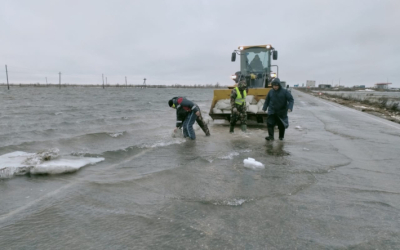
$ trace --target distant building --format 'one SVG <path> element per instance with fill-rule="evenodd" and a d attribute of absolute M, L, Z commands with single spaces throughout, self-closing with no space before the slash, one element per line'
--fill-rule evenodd
<path fill-rule="evenodd" d="M 365 85 L 354 85 L 353 88 L 361 89 L 365 89 Z"/>
<path fill-rule="evenodd" d="M 333 87 L 329 84 L 319 84 L 319 88 L 330 88 Z"/>
<path fill-rule="evenodd" d="M 380 89 L 389 89 L 389 84 L 392 84 L 390 83 L 376 83 L 375 86 L 375 88 Z"/>
<path fill-rule="evenodd" d="M 315 80 L 307 80 L 306 83 L 306 87 L 315 87 Z"/>
<path fill-rule="evenodd" d="M 299 84 L 295 84 L 297 85 L 294 85 L 294 87 L 299 87 Z"/>

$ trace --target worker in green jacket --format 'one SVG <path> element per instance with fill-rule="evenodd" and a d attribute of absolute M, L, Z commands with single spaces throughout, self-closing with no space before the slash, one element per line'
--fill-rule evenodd
<path fill-rule="evenodd" d="M 247 123 L 246 102 L 246 98 L 247 94 L 246 91 L 247 85 L 245 80 L 243 80 L 239 82 L 238 86 L 233 89 L 230 96 L 231 110 L 230 129 L 230 133 L 234 133 L 234 128 L 237 121 L 240 120 L 241 124 L 241 128 L 243 132 L 247 132 Z"/>

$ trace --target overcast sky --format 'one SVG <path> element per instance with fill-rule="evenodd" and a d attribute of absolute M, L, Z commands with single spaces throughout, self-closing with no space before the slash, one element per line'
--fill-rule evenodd
<path fill-rule="evenodd" d="M 400 87 L 400 0 L 394 0 L 282 0 L 278 1 L 260 0 L 233 1 L 203 0 L 158 1 L 146 0 L 85 0 L 74 1 L 40 0 L 0 0 L 0 62 L 3 68 L 0 72 L 0 82 L 6 82 L 4 64 L 8 66 L 10 83 L 45 83 L 45 76 L 51 83 L 58 83 L 58 72 L 62 72 L 62 83 L 93 84 L 102 84 L 102 72 L 111 84 L 124 83 L 126 75 L 130 84 L 141 84 L 146 76 L 148 84 L 216 84 L 229 85 L 233 83 L 229 76 L 239 70 L 239 62 L 230 62 L 231 53 L 240 45 L 272 44 L 279 53 L 278 61 L 280 78 L 291 85 L 315 79 L 318 83 L 340 84 L 345 86 L 362 85 L 371 86 L 379 82 L 392 82 L 391 87 Z"/>

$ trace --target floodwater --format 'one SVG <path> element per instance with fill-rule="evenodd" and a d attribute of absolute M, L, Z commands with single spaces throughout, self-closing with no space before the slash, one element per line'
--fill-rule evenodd
<path fill-rule="evenodd" d="M 0 244 L 2 249 L 400 249 L 400 166 L 400 125 L 292 90 L 295 101 L 294 112 L 289 115 L 290 126 L 283 141 L 265 142 L 266 129 L 265 125 L 249 124 L 247 134 L 240 132 L 238 125 L 234 134 L 229 134 L 229 124 L 222 121 L 212 121 L 208 115 L 213 89 L 61 88 L 14 88 L 0 91 L 0 157 L 20 151 L 34 156 L 55 153 L 55 158 L 40 164 L 56 162 L 75 163 L 76 169 L 66 168 L 66 172 L 54 171 L 59 165 L 53 164 L 47 174 L 23 171 L 0 160 L 0 219 Z M 175 112 L 167 106 L 168 99 L 177 95 L 185 96 L 199 105 L 205 118 L 209 120 L 211 136 L 207 138 L 201 130 L 196 129 L 197 141 L 171 137 L 175 124 Z M 266 168 L 255 170 L 244 167 L 243 160 L 249 157 L 264 164 Z"/>

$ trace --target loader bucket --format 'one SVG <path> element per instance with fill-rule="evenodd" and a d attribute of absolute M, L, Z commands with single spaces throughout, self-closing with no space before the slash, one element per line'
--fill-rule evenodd
<path fill-rule="evenodd" d="M 225 113 L 215 113 L 214 114 L 213 109 L 218 101 L 224 99 L 230 99 L 230 96 L 232 89 L 217 89 L 219 90 L 214 90 L 214 96 L 212 101 L 210 110 L 209 114 L 212 119 L 215 120 L 230 120 L 230 114 L 229 112 Z M 265 99 L 267 95 L 271 88 L 250 88 L 252 89 L 248 89 L 248 91 L 247 95 L 253 95 L 258 102 L 261 99 Z M 262 120 L 267 117 L 267 114 L 263 112 L 253 113 L 247 112 L 247 116 L 248 120 L 255 120 L 260 123 L 264 121 Z"/>

